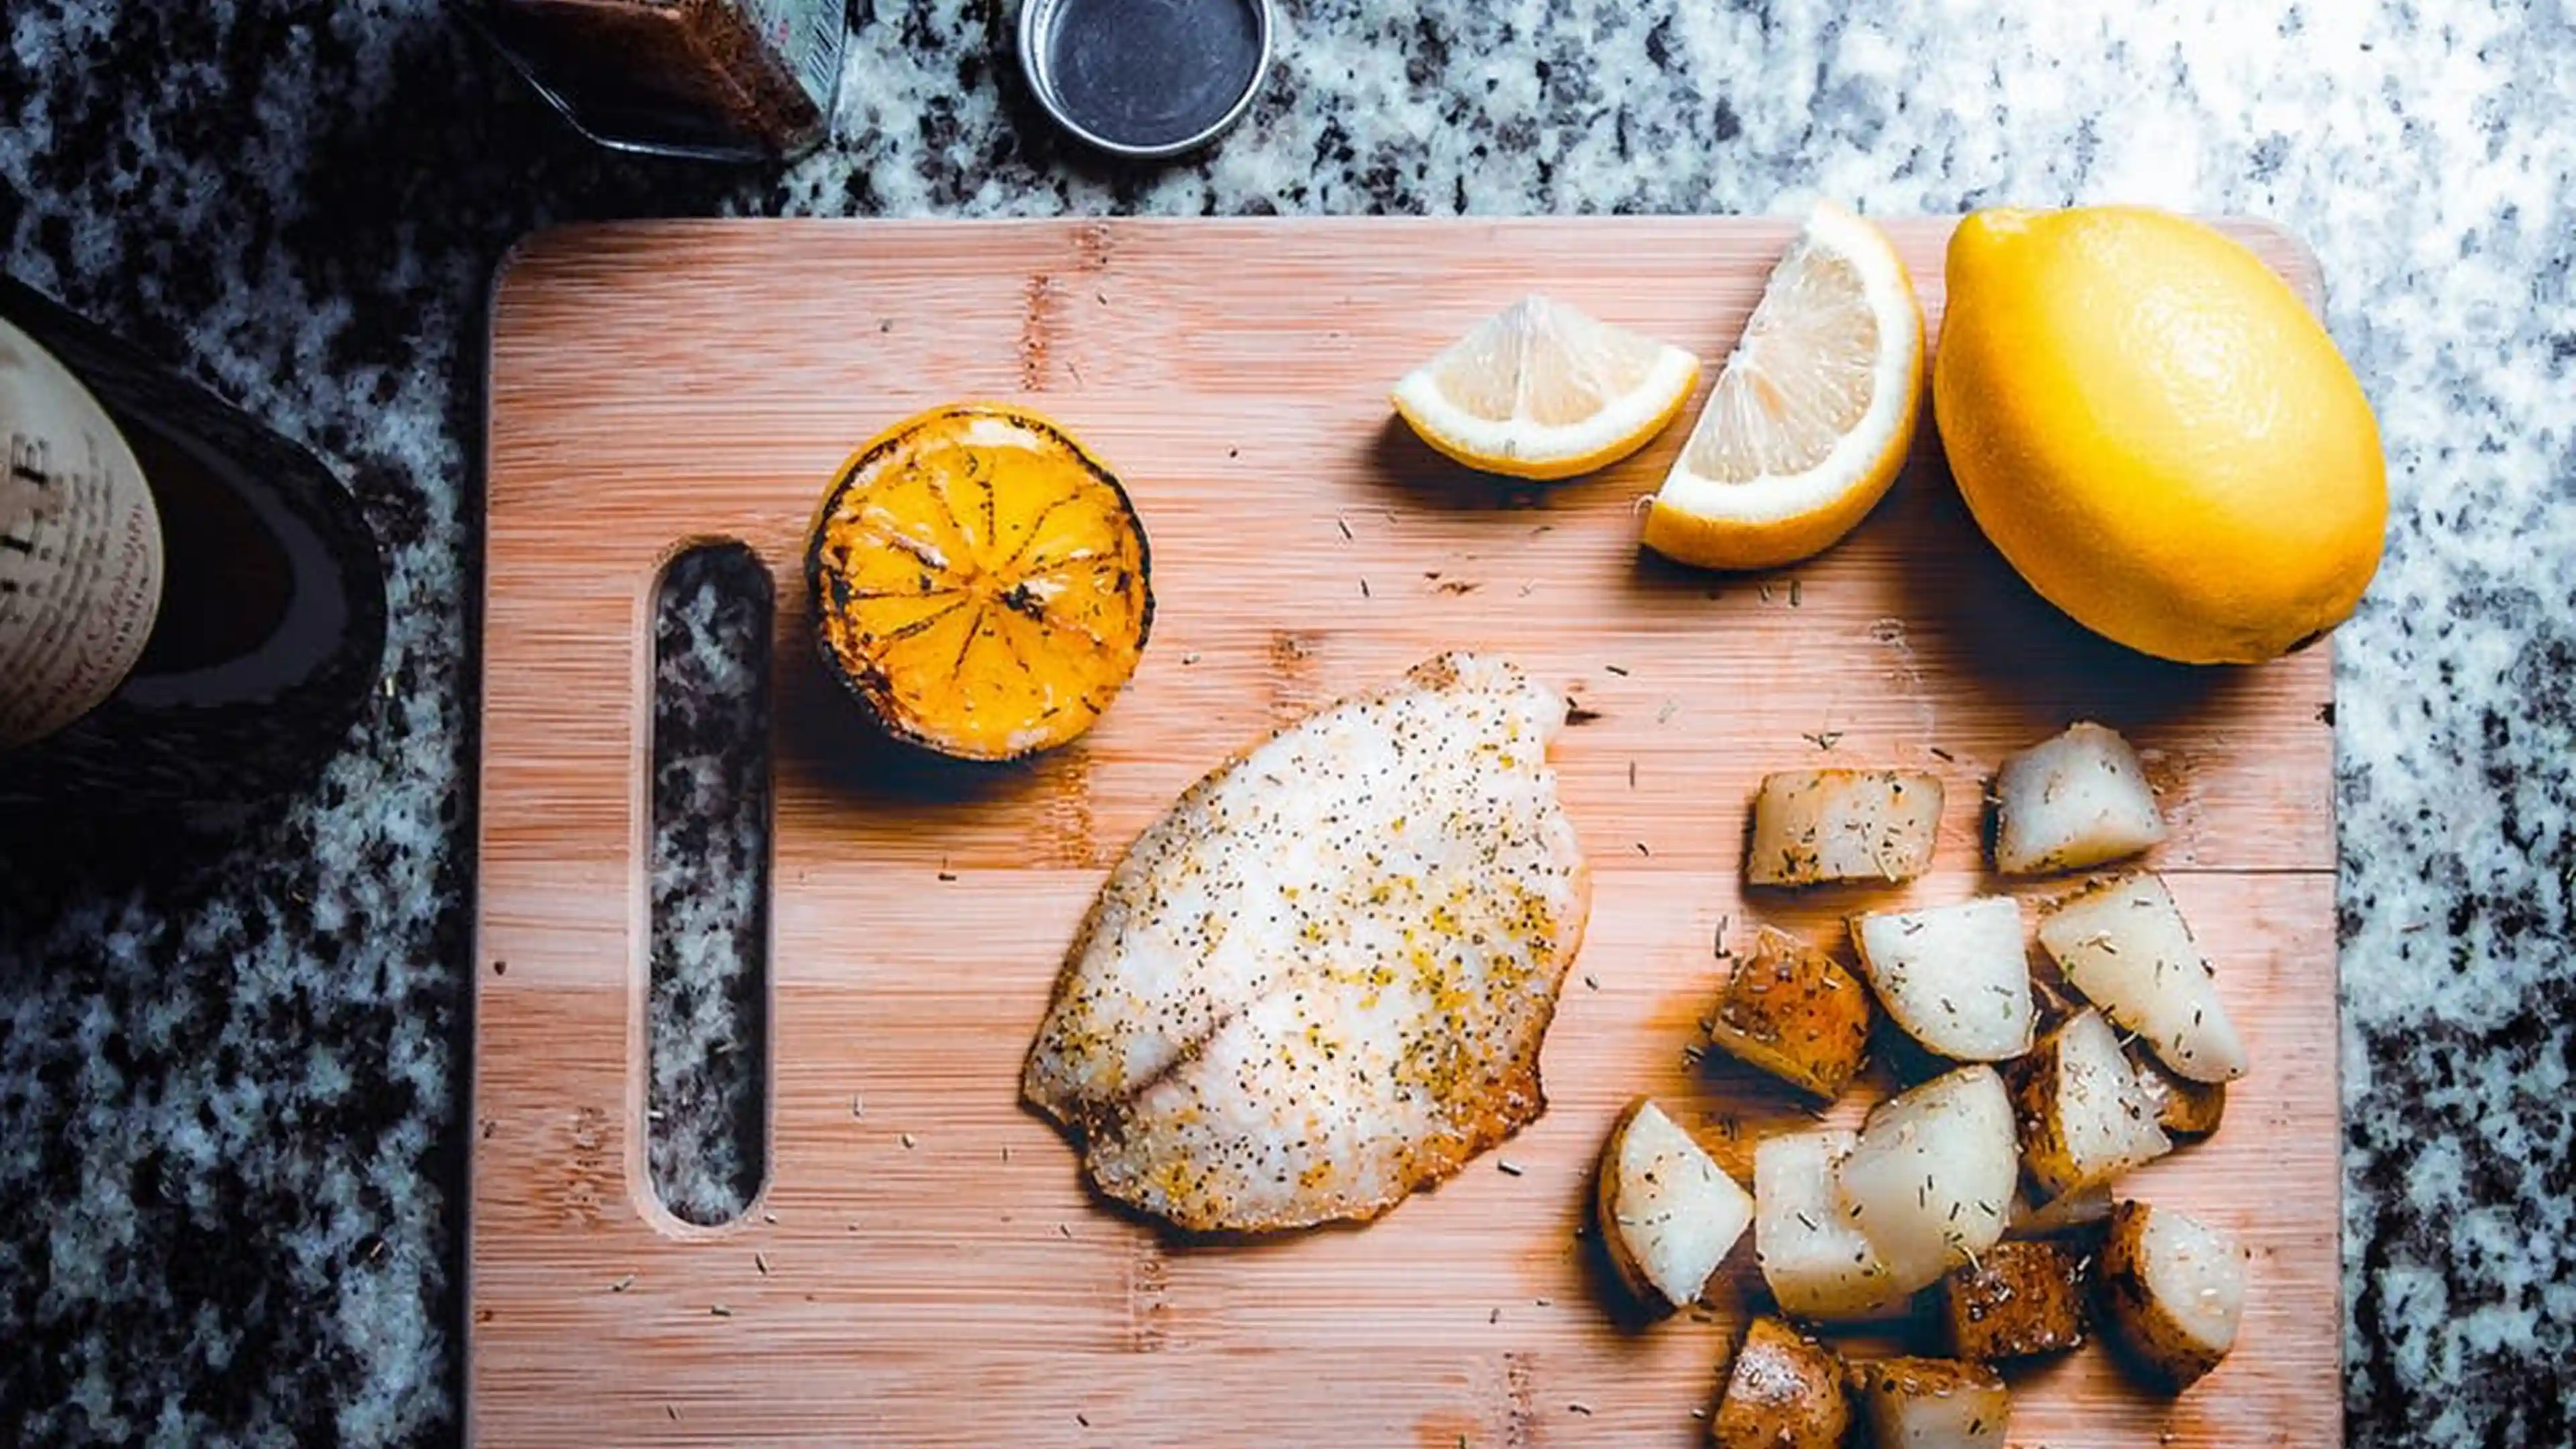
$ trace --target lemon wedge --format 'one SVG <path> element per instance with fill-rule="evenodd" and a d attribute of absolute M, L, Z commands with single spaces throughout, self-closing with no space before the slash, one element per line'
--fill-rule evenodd
<path fill-rule="evenodd" d="M 1699 358 L 1686 351 L 1598 320 L 1574 307 L 1533 294 L 1485 322 L 1397 383 L 1391 399 L 1396 410 L 1428 445 L 1470 468 L 1519 478 L 1555 481 L 1593 471 L 1632 454 L 1665 428 L 1684 406 L 1699 375 Z"/>
<path fill-rule="evenodd" d="M 1847 534 L 1887 492 L 1905 461 L 1921 407 L 1925 324 L 1904 265 L 1881 230 L 1839 206 L 1817 205 L 1772 274 L 1705 408 L 1646 517 L 1644 543 L 1675 561 L 1712 569 L 1771 568 L 1817 554 Z"/>

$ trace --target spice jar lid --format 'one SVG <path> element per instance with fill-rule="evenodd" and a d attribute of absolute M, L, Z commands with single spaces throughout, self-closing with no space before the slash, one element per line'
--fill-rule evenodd
<path fill-rule="evenodd" d="M 1165 158 L 1185 153 L 1215 140 L 1246 113 L 1270 62 L 1273 26 L 1270 0 L 1026 0 L 1020 16 L 1018 47 L 1023 71 L 1038 102 L 1056 122 L 1079 139 L 1104 152 L 1129 158 Z"/>

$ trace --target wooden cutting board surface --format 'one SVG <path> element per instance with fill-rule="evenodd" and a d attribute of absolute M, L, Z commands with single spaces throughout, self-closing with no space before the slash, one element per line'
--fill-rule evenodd
<path fill-rule="evenodd" d="M 1391 379 L 1532 287 L 1721 360 L 1791 232 L 1772 220 L 1682 219 L 949 223 L 659 223 L 548 233 L 518 251 L 497 289 L 493 345 L 468 1340 L 470 1433 L 481 1444 L 1684 1444 L 1744 1318 L 1745 1271 L 1713 1312 L 1640 1328 L 1618 1316 L 1584 1213 L 1590 1162 L 1620 1104 L 1647 1090 L 1741 1162 L 1751 1136 L 1808 1121 L 1785 1094 L 1728 1065 L 1689 1066 L 1720 928 L 1774 920 L 1842 947 L 1844 912 L 1998 889 L 1980 870 L 1980 784 L 2005 753 L 2081 717 L 2115 724 L 2144 750 L 2175 829 L 2154 857 L 2211 954 L 2256 1061 L 2218 1138 L 2139 1173 L 2133 1189 L 2238 1228 L 2254 1247 L 2252 1301 L 2234 1358 L 2179 1402 L 2130 1391 L 2097 1349 L 2017 1377 L 2016 1445 L 2316 1445 L 2340 1442 L 2339 1127 L 2329 660 L 2323 650 L 2257 669 L 2195 672 L 2149 663 L 2092 639 L 2032 596 L 1972 530 L 1929 442 L 1878 513 L 1824 559 L 1767 577 L 1705 577 L 1639 555 L 1632 506 L 1660 480 L 1686 429 L 1596 477 L 1541 490 L 1463 475 L 1388 421 Z M 1598 872 L 1592 927 L 1543 1055 L 1549 1112 L 1504 1148 L 1374 1225 L 1228 1247 L 1181 1243 L 1090 1198 L 1066 1144 L 1016 1100 L 1020 1061 L 1079 915 L 1124 844 L 1200 773 L 1279 723 L 1461 645 L 1506 653 L 1598 713 L 1557 748 L 1564 798 Z M 799 565 L 803 529 L 838 463 L 878 429 L 922 407 L 971 396 L 1028 401 L 1058 417 L 1122 472 L 1152 536 L 1158 609 L 1152 646 L 1127 693 L 1087 741 L 1023 768 L 919 770 L 875 746 L 812 661 Z M 771 1167 L 760 1200 L 730 1227 L 688 1227 L 654 1202 L 643 1163 L 650 615 L 659 568 L 690 540 L 747 542 L 777 577 Z M 1746 798 L 1762 772 L 1823 763 L 1931 768 L 1950 789 L 1935 873 L 1905 889 L 1749 896 L 1740 880 Z M 1946 221 L 1892 225 L 1937 330 Z M 2313 300 L 2312 256 L 2277 229 L 2233 228 Z"/>

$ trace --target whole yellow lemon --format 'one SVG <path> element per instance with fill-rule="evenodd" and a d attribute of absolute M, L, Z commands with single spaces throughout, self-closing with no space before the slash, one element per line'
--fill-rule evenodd
<path fill-rule="evenodd" d="M 2093 631 L 2143 652 L 2186 663 L 2259 662 L 2303 646 L 2350 615 L 2381 560 L 2387 509 L 2385 464 L 2376 422 L 2359 383 L 2327 333 L 2295 293 L 2244 246 L 2199 223 L 2146 208 L 2106 207 L 2044 212 L 1989 210 L 1964 219 L 1946 253 L 1947 308 L 1933 367 L 1936 426 L 1961 494 L 1986 535 L 2039 593 Z"/>

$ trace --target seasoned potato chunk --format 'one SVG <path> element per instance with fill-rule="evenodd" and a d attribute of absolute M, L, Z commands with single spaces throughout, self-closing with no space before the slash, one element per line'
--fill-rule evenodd
<path fill-rule="evenodd" d="M 1852 1131 L 1821 1129 L 1766 1138 L 1757 1146 L 1755 1159 L 1756 1253 L 1762 1275 L 1783 1312 L 1803 1318 L 1830 1321 L 1873 1317 L 1905 1301 L 1912 1290 L 1897 1287 L 1870 1241 L 1854 1228 L 1837 1199 L 1835 1175 L 1858 1138 Z"/>
<path fill-rule="evenodd" d="M 1875 1449 L 2005 1449 L 2011 1401 L 2004 1380 L 1988 1365 L 1930 1358 L 1894 1358 L 1865 1363 L 1859 1367 L 1860 1394 Z"/>
<path fill-rule="evenodd" d="M 1713 1044 L 1732 1056 L 1828 1101 L 1840 1096 L 1864 1062 L 1872 1016 L 1869 993 L 1828 954 L 1775 927 L 1763 926 L 1757 931 L 1750 955 L 1725 958 L 1726 975 L 1707 1026 Z"/>
<path fill-rule="evenodd" d="M 1979 1065 L 1956 1070 L 1883 1102 L 1867 1118 L 1850 1155 L 1836 1172 L 1839 1212 L 1874 1248 L 1894 1286 L 1907 1293 L 1922 1289 L 2000 1240 L 2018 1175 L 2012 1112 L 2004 1086 L 1992 1067 Z"/>
<path fill-rule="evenodd" d="M 2085 1302 L 2092 1264 L 2090 1256 L 2059 1240 L 2000 1241 L 1974 1262 L 1953 1272 L 1944 1282 L 1944 1322 L 1953 1353 L 1964 1360 L 1987 1361 L 2018 1358 L 2073 1349 L 2085 1340 Z"/>
<path fill-rule="evenodd" d="M 1944 790 L 1938 776 L 1916 771 L 1827 769 L 1775 773 L 1765 777 L 1755 798 L 1747 880 L 1756 885 L 1804 885 L 1837 881 L 1899 882 L 1920 874 L 1931 863 Z"/>
<path fill-rule="evenodd" d="M 2247 1254 L 2234 1238 L 2179 1211 L 2126 1200 L 2114 1206 L 2101 1268 L 2109 1329 L 2130 1367 L 2150 1386 L 2177 1393 L 2208 1373 L 2231 1351 L 2240 1324 L 2247 1286 Z"/>
<path fill-rule="evenodd" d="M 1753 1198 L 1656 1104 L 1640 1097 L 1621 1115 L 1605 1146 L 1598 1171 L 1597 1202 L 1601 1230 L 1615 1271 L 1640 1300 L 1661 1307 L 1693 1303 L 1752 1221 Z"/>
<path fill-rule="evenodd" d="M 2014 1104 L 2024 1162 L 2034 1183 L 2049 1198 L 2104 1184 L 2172 1150 L 2170 1141 L 2157 1124 L 2155 1106 L 2138 1081 L 2113 1032 L 2098 1012 L 2087 1009 L 2049 1033 L 2028 1056 L 2007 1066 L 2006 1079 Z"/>
<path fill-rule="evenodd" d="M 1843 1362 L 1835 1352 L 1775 1317 L 1756 1318 L 1724 1381 L 1720 1401 L 1711 1420 L 1711 1440 L 1717 1449 L 1841 1449 L 1852 1422 Z"/>
<path fill-rule="evenodd" d="M 2228 1092 L 2227 1084 L 2196 1082 L 2176 1074 L 2148 1053 L 2132 1047 L 2128 1054 L 2142 1091 L 2153 1105 L 2159 1126 L 2172 1137 L 2197 1140 L 2213 1135 L 2222 1123 Z"/>
<path fill-rule="evenodd" d="M 2120 735 L 2098 724 L 2084 722 L 2006 759 L 1996 778 L 1995 868 L 2006 875 L 2031 875 L 2083 869 L 2143 852 L 2166 838 L 2166 825 L 2136 753 Z"/>
<path fill-rule="evenodd" d="M 1849 923 L 1865 976 L 1892 1020 L 1908 1035 L 1934 1053 L 1958 1061 L 2001 1061 L 2029 1050 L 2034 1026 L 2034 1002 L 2018 903 L 2010 897 L 1985 897 L 1958 904 L 1906 912 L 1859 915 Z"/>
<path fill-rule="evenodd" d="M 2041 945 L 2071 985 L 2122 1029 L 2136 1033 L 2154 1054 L 2176 1073 L 2195 1082 L 2222 1082 L 2242 1076 L 2249 1066 L 2245 1048 L 2216 990 L 2214 970 L 2200 950 L 2162 878 L 2144 872 L 2094 886 L 2044 914 L 2037 934 Z"/>

